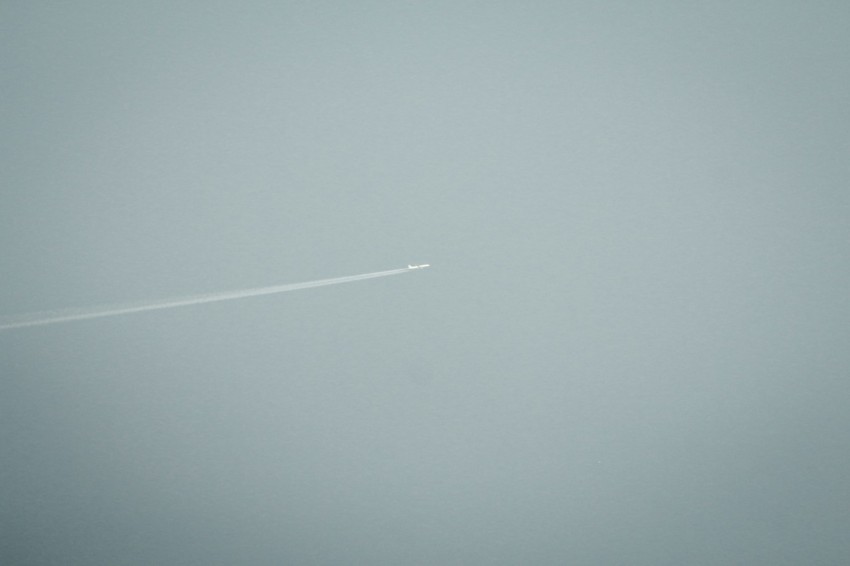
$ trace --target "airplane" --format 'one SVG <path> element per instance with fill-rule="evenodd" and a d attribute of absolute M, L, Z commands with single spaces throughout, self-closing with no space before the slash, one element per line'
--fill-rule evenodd
<path fill-rule="evenodd" d="M 430 266 L 430 264 L 426 264 L 412 265 L 408 264 L 408 269 L 418 269 L 425 268 Z"/>

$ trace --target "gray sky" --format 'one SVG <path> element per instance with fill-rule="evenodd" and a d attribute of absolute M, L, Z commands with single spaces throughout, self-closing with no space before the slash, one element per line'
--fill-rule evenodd
<path fill-rule="evenodd" d="M 423 272 L 270 296 L 0 332 L 0 562 L 11 564 L 589 564 L 844 564 L 850 560 L 850 321 L 850 34 L 850 8 L 846 2 L 453 2 L 5 2 L 0 9 L 0 165 L 0 315 L 278 285 L 432 263 Z"/>

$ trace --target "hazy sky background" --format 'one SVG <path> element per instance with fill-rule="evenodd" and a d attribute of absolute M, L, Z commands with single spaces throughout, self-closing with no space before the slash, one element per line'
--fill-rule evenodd
<path fill-rule="evenodd" d="M 0 314 L 161 298 L 350 275 L 430 262 L 431 270 L 273 296 L 0 332 L 0 562 L 11 565 L 284 564 L 542 564 L 723 565 L 846 564 L 850 559 L 850 84 L 850 5 L 846 1 L 312 2 L 4 2 L 0 7 L 0 274 Z"/>

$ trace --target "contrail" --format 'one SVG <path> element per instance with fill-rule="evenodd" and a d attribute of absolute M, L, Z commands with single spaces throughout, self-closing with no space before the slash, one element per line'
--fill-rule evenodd
<path fill-rule="evenodd" d="M 126 314 L 185 306 L 265 295 L 323 286 L 339 284 L 368 279 L 403 274 L 425 266 L 410 266 L 405 268 L 291 284 L 286 284 L 226 292 L 211 293 L 153 301 L 107 305 L 83 308 L 76 308 L 0 317 L 0 331 L 27 327 Z"/>

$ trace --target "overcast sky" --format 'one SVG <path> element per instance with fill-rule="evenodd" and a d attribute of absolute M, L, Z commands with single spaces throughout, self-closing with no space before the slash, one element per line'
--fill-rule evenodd
<path fill-rule="evenodd" d="M 0 332 L 0 562 L 11 565 L 288 564 L 793 565 L 850 563 L 850 11 L 847 1 L 527 1 L 320 1 L 152 2 L 4 2 L 0 8 L 0 316 L 300 282 L 432 263 L 430 270 L 289 293 Z"/>

